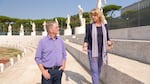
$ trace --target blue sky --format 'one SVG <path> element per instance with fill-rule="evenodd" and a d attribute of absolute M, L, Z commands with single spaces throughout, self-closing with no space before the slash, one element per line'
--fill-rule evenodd
<path fill-rule="evenodd" d="M 80 4 L 84 11 L 89 11 L 97 6 L 96 5 L 97 0 L 0 0 L 0 15 L 2 15 L 16 18 L 31 19 L 37 19 L 48 18 L 46 19 L 57 17 L 67 17 L 67 14 L 72 15 L 77 14 L 78 12 L 78 8 L 76 7 Z M 138 0 L 107 0 L 108 3 L 106 4 L 114 4 L 119 5 L 123 7 L 127 6 L 135 2 L 140 1 Z M 118 13 L 117 14 L 118 16 Z"/>

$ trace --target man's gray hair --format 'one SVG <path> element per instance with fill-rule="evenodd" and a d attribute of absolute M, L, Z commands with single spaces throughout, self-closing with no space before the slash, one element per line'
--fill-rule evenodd
<path fill-rule="evenodd" d="M 47 33 L 51 27 L 52 29 L 53 24 L 57 23 L 54 21 L 48 21 L 46 24 L 46 27 Z"/>

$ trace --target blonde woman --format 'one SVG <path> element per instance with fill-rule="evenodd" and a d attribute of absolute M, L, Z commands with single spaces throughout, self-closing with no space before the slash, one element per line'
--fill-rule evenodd
<path fill-rule="evenodd" d="M 88 55 L 90 64 L 92 80 L 93 83 L 91 84 L 99 84 L 100 75 L 101 71 L 101 67 L 103 63 L 106 63 L 107 65 L 107 55 L 106 48 L 111 49 L 112 47 L 112 43 L 109 38 L 108 31 L 108 26 L 105 21 L 104 15 L 103 14 L 100 10 L 100 9 L 97 8 L 92 10 L 91 11 L 89 14 L 91 18 L 92 22 L 92 23 L 86 25 L 86 30 L 83 46 L 83 50 L 88 52 Z"/>

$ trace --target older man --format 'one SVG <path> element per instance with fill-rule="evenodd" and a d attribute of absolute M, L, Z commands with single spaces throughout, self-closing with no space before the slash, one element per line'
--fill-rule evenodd
<path fill-rule="evenodd" d="M 57 23 L 53 21 L 50 21 L 46 23 L 46 29 L 48 33 L 48 35 L 43 38 L 39 41 L 39 43 L 36 53 L 35 60 L 38 65 L 39 68 L 42 74 L 42 84 L 61 84 L 61 82 L 62 74 L 65 68 L 66 58 L 66 54 L 63 40 L 59 37 L 57 35 L 59 31 L 59 27 Z"/>

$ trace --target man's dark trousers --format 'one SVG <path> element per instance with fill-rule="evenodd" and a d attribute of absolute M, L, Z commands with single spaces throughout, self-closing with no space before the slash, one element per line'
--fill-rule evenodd
<path fill-rule="evenodd" d="M 49 80 L 46 80 L 42 75 L 42 84 L 61 84 L 61 80 L 63 71 L 58 69 L 48 69 L 48 73 L 49 72 L 51 76 Z"/>

